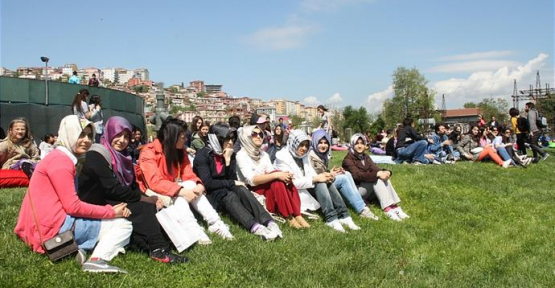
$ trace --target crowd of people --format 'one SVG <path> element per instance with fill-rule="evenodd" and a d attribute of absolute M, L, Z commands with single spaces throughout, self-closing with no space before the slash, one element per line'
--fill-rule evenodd
<path fill-rule="evenodd" d="M 390 130 L 385 133 L 379 147 L 373 147 L 367 135 L 356 133 L 350 138 L 348 151 L 340 167 L 330 167 L 332 124 L 325 108 L 321 106 L 322 124 L 309 135 L 302 130 L 290 129 L 282 121 L 272 129 L 267 115 L 254 115 L 244 126 L 237 116 L 230 117 L 229 121 L 210 124 L 197 115 L 189 128 L 179 116 L 166 119 L 151 142 L 145 141 L 142 132 L 123 117 L 115 116 L 103 121 L 100 97 L 93 95 L 87 105 L 88 90 L 82 89 L 71 105 L 72 114 L 62 118 L 57 135 L 46 135 L 39 150 L 31 135 L 29 124 L 24 118 L 14 119 L 8 129 L 8 135 L 0 144 L 0 163 L 3 169 L 22 169 L 30 178 L 29 188 L 22 202 L 15 233 L 36 252 L 44 253 L 43 241 L 71 229 L 79 248 L 76 259 L 83 271 L 125 273 L 124 269 L 112 265 L 108 262 L 125 249 L 143 251 L 156 261 L 171 264 L 188 263 L 188 258 L 172 251 L 172 244 L 158 220 L 157 213 L 173 205 L 179 205 L 179 217 L 186 222 L 200 245 L 212 245 L 210 234 L 232 241 L 234 229 L 243 229 L 267 242 L 285 237 L 279 224 L 282 220 L 293 229 L 307 229 L 311 227 L 306 217 L 319 218 L 334 231 L 341 233 L 362 228 L 352 219 L 349 207 L 364 221 L 379 220 L 367 204 L 376 200 L 384 217 L 394 221 L 402 221 L 411 217 L 400 207 L 401 200 L 391 181 L 392 171 L 377 166 L 367 151 L 376 148 L 393 158 L 397 163 L 434 164 L 452 163 L 464 159 L 475 161 L 490 159 L 504 168 L 513 165 L 525 166 L 549 155 L 536 144 L 528 142 L 534 156 L 528 157 L 518 137 L 537 139 L 539 127 L 533 124 L 533 105 L 527 105 L 529 127 L 519 126 L 518 113 L 510 126 L 473 124 L 468 134 L 462 135 L 460 128 L 448 129 L 445 124 L 437 124 L 432 135 L 426 138 L 416 131 L 414 121 L 408 117 L 396 133 Z M 231 227 L 222 220 L 221 213 L 225 213 L 242 228 Z"/>

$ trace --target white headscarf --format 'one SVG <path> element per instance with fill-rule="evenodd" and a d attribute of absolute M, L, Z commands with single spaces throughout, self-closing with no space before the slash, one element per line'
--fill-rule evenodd
<path fill-rule="evenodd" d="M 68 115 L 62 119 L 60 125 L 58 133 L 58 137 L 57 146 L 62 146 L 69 150 L 79 160 L 84 160 L 86 154 L 80 155 L 76 155 L 74 151 L 75 148 L 80 135 L 85 127 L 90 126 L 93 134 L 93 140 L 95 131 L 91 122 L 85 119 L 80 118 L 75 115 Z"/>
<path fill-rule="evenodd" d="M 292 156 L 296 159 L 302 159 L 308 156 L 309 153 L 311 148 L 311 140 L 305 132 L 301 130 L 291 130 L 289 136 L 287 143 L 288 149 Z M 297 150 L 299 146 L 303 141 L 308 141 L 308 148 L 307 153 L 301 156 L 298 155 Z"/>
<path fill-rule="evenodd" d="M 241 149 L 244 149 L 249 156 L 256 162 L 260 161 L 261 155 L 261 148 L 256 146 L 253 141 L 251 135 L 254 129 L 257 128 L 261 130 L 258 126 L 252 125 L 253 126 L 248 126 L 242 127 L 238 129 L 238 137 L 241 145 Z"/>
<path fill-rule="evenodd" d="M 350 153 L 355 154 L 353 155 L 358 156 L 358 153 L 354 150 L 354 146 L 355 146 L 358 140 L 358 139 L 362 139 L 363 143 L 365 146 L 368 145 L 367 141 L 366 136 L 360 133 L 357 133 L 353 135 L 350 140 Z"/>

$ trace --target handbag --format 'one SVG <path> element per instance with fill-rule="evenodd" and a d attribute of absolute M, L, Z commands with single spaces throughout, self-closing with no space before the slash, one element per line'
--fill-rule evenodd
<path fill-rule="evenodd" d="M 30 189 L 27 192 L 31 206 L 36 226 L 39 234 L 39 238 L 41 245 L 43 248 L 50 261 L 54 262 L 71 255 L 78 251 L 78 246 L 76 242 L 73 234 L 75 223 L 72 226 L 70 230 L 66 231 L 55 236 L 54 237 L 43 242 L 39 224 L 37 219 L 34 205 L 31 196 Z"/>

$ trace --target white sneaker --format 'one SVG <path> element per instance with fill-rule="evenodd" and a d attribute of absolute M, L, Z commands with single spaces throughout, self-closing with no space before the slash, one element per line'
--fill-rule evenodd
<path fill-rule="evenodd" d="M 394 221 L 400 221 L 402 220 L 394 210 L 395 209 L 390 209 L 389 211 L 385 212 L 384 212 L 387 217 Z"/>
<path fill-rule="evenodd" d="M 396 207 L 398 208 L 393 209 L 397 215 L 400 219 L 406 219 L 411 217 L 403 211 L 401 207 Z"/>
<path fill-rule="evenodd" d="M 208 235 L 204 232 L 204 229 L 202 229 L 200 237 L 198 241 L 196 242 L 200 245 L 208 245 L 212 244 L 212 242 Z"/>
<path fill-rule="evenodd" d="M 360 230 L 361 228 L 354 223 L 352 218 L 350 217 L 345 217 L 347 218 L 339 219 L 339 221 L 340 223 L 345 226 L 352 230 Z"/>
<path fill-rule="evenodd" d="M 279 238 L 283 238 L 283 234 L 276 222 L 271 221 L 267 226 L 268 229 L 276 234 Z"/>
<path fill-rule="evenodd" d="M 370 207 L 365 206 L 359 215 L 359 216 L 363 218 L 367 218 L 375 220 L 379 220 L 378 216 L 377 216 L 373 213 L 371 211 L 369 208 Z"/>
<path fill-rule="evenodd" d="M 504 161 L 502 165 L 503 168 L 508 168 L 510 165 L 512 161 L 511 159 Z"/>
<path fill-rule="evenodd" d="M 264 241 L 272 241 L 278 237 L 278 235 L 266 227 L 262 225 L 260 225 L 257 230 L 252 233 L 261 237 L 260 238 Z"/>
<path fill-rule="evenodd" d="M 337 231 L 342 233 L 346 233 L 346 231 L 343 227 L 339 221 L 340 220 L 334 220 L 330 222 L 325 223 L 327 224 L 326 225 L 332 228 Z"/>
<path fill-rule="evenodd" d="M 220 220 L 215 223 L 209 226 L 207 230 L 211 233 L 214 233 L 220 236 L 225 240 L 233 240 L 234 238 L 229 229 L 229 227 L 222 221 Z"/>

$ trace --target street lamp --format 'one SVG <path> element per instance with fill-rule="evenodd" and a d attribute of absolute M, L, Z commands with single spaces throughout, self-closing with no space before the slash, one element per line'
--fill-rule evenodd
<path fill-rule="evenodd" d="M 49 103 L 48 82 L 48 64 L 49 58 L 45 56 L 41 56 L 43 57 L 40 57 L 41 61 L 45 63 L 45 103 L 46 107 Z"/>

